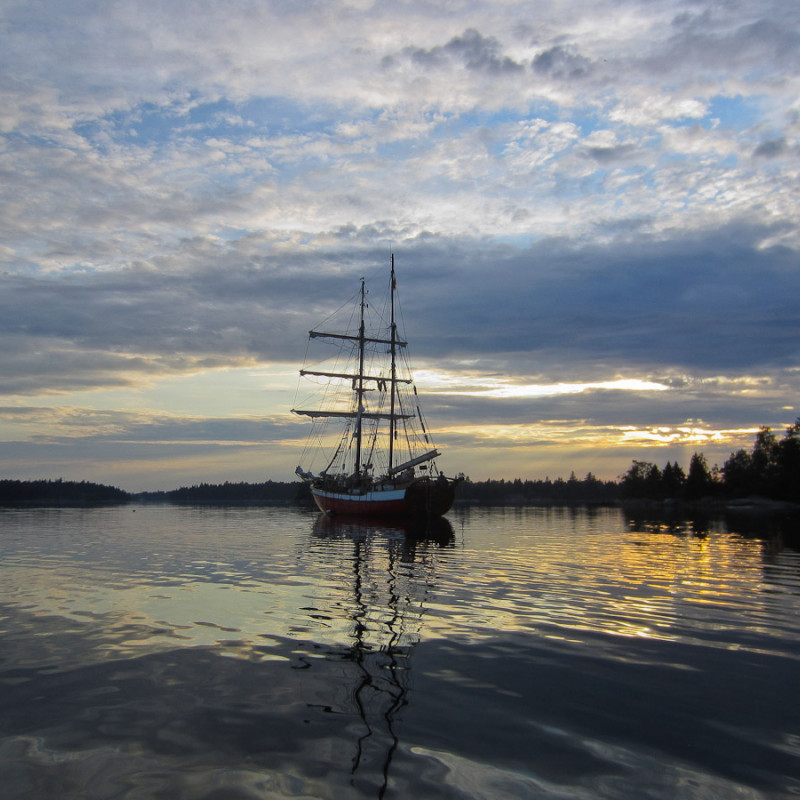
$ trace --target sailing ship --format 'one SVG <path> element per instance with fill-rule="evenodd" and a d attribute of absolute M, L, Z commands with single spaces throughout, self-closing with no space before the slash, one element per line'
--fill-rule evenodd
<path fill-rule="evenodd" d="M 316 424 L 309 441 L 327 451 L 323 468 L 317 472 L 298 466 L 295 473 L 309 485 L 317 507 L 331 516 L 440 517 L 452 506 L 457 480 L 439 472 L 435 459 L 442 453 L 434 447 L 422 414 L 407 358 L 407 342 L 398 329 L 397 281 L 392 253 L 388 300 L 381 310 L 369 303 L 365 279 L 361 280 L 349 326 L 338 332 L 309 331 L 309 347 L 313 341 L 335 346 L 336 353 L 320 367 L 301 369 L 300 375 L 324 389 L 325 399 L 318 408 L 293 408 L 293 413 L 310 417 Z M 328 429 L 331 423 L 338 429 L 332 436 Z"/>

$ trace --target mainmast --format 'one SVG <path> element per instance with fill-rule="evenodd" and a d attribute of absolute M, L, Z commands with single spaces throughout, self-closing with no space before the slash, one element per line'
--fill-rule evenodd
<path fill-rule="evenodd" d="M 395 405 L 397 376 L 396 361 L 396 354 L 397 342 L 395 314 L 395 298 L 396 284 L 394 264 L 394 254 L 391 253 L 391 278 L 390 299 L 391 313 L 390 336 L 391 369 L 390 392 L 389 438 L 388 461 L 388 468 L 391 475 L 393 465 L 394 445 L 396 430 Z"/>
<path fill-rule="evenodd" d="M 354 382 L 357 396 L 357 411 L 355 435 L 356 439 L 356 453 L 354 471 L 355 475 L 360 475 L 361 469 L 362 429 L 362 416 L 365 410 L 363 402 L 364 388 L 364 365 L 366 336 L 365 335 L 365 280 L 362 276 L 361 283 L 360 312 L 360 322 L 358 338 L 359 356 L 359 362 L 357 378 Z"/>

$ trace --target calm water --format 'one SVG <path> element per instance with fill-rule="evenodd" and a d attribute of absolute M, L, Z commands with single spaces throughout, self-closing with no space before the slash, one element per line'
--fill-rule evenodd
<path fill-rule="evenodd" d="M 413 541 L 399 528 L 336 526 L 305 511 L 128 507 L 114 510 L 0 512 L 0 798 L 233 798 L 692 798 L 797 798 L 800 794 L 800 554 L 776 541 L 742 536 L 719 522 L 698 533 L 689 526 L 627 521 L 618 510 L 474 510 L 456 513 L 426 539 Z"/>

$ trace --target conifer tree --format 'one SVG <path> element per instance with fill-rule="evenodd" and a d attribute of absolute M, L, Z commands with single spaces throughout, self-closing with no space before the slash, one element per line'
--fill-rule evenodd
<path fill-rule="evenodd" d="M 713 493 L 715 486 L 704 455 L 696 452 L 692 456 L 686 481 L 686 495 L 688 499 L 695 500 Z"/>

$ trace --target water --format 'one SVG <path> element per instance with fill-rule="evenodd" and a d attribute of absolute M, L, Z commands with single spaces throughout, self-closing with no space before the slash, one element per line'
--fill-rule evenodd
<path fill-rule="evenodd" d="M 687 798 L 787 798 L 800 796 L 800 554 L 773 539 L 746 537 L 717 522 L 698 532 L 686 524 L 629 523 L 618 510 L 475 510 L 454 513 L 426 538 L 412 540 L 402 528 L 336 525 L 307 512 L 271 509 L 220 510 L 144 507 L 89 511 L 55 510 L 0 512 L 0 798 L 154 798 L 219 800 L 257 798 Z"/>

